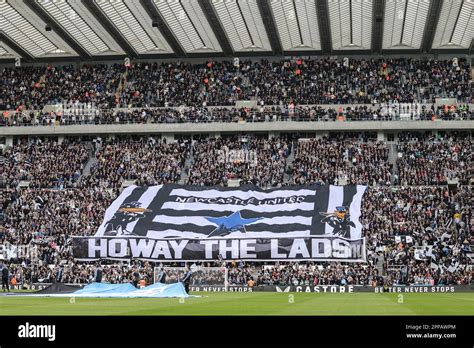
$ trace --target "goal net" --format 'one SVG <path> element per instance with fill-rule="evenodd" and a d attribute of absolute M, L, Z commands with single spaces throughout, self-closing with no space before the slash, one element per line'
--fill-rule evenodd
<path fill-rule="evenodd" d="M 191 266 L 192 275 L 191 279 L 190 286 L 222 286 L 226 292 L 227 291 L 228 285 L 228 271 L 226 267 L 209 267 Z M 154 283 L 158 282 L 161 275 L 162 268 L 166 275 L 165 283 L 168 284 L 176 283 L 182 280 L 187 270 L 186 267 L 173 267 L 163 266 L 154 268 Z"/>

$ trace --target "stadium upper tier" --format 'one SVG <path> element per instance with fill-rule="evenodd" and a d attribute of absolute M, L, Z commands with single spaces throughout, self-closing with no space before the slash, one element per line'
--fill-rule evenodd
<path fill-rule="evenodd" d="M 461 103 L 471 103 L 473 98 L 470 82 L 470 67 L 466 59 L 459 59 L 456 67 L 451 60 L 389 59 L 350 59 L 346 67 L 341 59 L 317 58 L 274 61 L 246 61 L 235 67 L 232 61 L 209 61 L 202 64 L 180 63 L 137 63 L 127 68 L 122 65 L 82 65 L 79 69 L 72 66 L 47 66 L 4 68 L 0 76 L 0 110 L 16 110 L 24 112 L 30 110 L 42 111 L 46 105 L 77 103 L 90 103 L 98 109 L 127 108 L 172 107 L 235 106 L 238 101 L 255 100 L 258 106 L 265 105 L 367 104 L 376 104 L 393 102 L 408 103 L 433 103 L 435 98 L 455 98 Z"/>

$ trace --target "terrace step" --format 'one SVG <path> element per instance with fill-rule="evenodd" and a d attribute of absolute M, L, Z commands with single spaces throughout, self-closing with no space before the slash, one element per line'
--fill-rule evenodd
<path fill-rule="evenodd" d="M 393 143 L 389 145 L 389 154 L 388 159 L 390 164 L 391 162 L 392 166 L 392 185 L 396 184 L 396 179 L 398 176 L 397 158 L 398 160 L 397 143 Z"/>
<path fill-rule="evenodd" d="M 194 157 L 192 153 L 190 152 L 189 156 L 187 156 L 184 167 L 182 171 L 181 177 L 178 183 L 182 185 L 186 184 L 189 176 L 189 172 L 191 168 L 194 161 Z"/>
<path fill-rule="evenodd" d="M 97 159 L 94 152 L 92 151 L 90 156 L 86 164 L 85 165 L 81 175 L 81 177 L 84 176 L 89 176 L 91 172 L 91 168 L 94 166 L 97 161 Z"/>
<path fill-rule="evenodd" d="M 376 269 L 378 270 L 379 274 L 384 276 L 385 274 L 385 272 L 383 266 L 385 261 L 384 256 L 383 254 L 382 254 L 378 256 L 378 261 L 376 265 Z"/>
<path fill-rule="evenodd" d="M 297 141 L 296 143 L 293 141 L 290 155 L 287 157 L 286 162 L 284 178 L 284 183 L 287 184 L 291 184 L 292 182 L 292 171 L 293 163 L 295 156 L 296 149 L 297 145 Z"/>

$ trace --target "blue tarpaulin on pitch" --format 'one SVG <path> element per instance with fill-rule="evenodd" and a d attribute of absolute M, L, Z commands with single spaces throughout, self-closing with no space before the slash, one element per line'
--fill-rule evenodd
<path fill-rule="evenodd" d="M 182 283 L 164 284 L 158 283 L 139 289 L 130 284 L 118 284 L 96 283 L 92 283 L 77 291 L 68 295 L 74 297 L 87 297 L 132 298 L 136 298 L 147 297 L 152 298 L 175 297 L 190 297 L 186 292 Z"/>
<path fill-rule="evenodd" d="M 186 292 L 182 283 L 164 284 L 158 283 L 139 289 L 136 288 L 129 283 L 123 284 L 92 283 L 79 290 L 72 293 L 62 294 L 28 295 L 32 296 L 63 297 L 94 298 L 159 298 L 182 297 L 191 297 Z"/>
<path fill-rule="evenodd" d="M 100 294 L 115 293 L 120 294 L 118 293 L 123 293 L 123 294 L 138 290 L 131 283 L 121 284 L 97 283 L 92 283 L 77 291 L 73 293 L 74 295 L 79 294 Z"/>

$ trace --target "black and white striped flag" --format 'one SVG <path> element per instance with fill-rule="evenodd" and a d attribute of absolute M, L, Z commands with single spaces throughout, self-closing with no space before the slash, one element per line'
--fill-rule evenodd
<path fill-rule="evenodd" d="M 147 187 L 131 186 L 125 189 L 106 211 L 103 222 L 94 237 L 73 237 L 73 254 L 76 259 L 87 260 L 102 258 L 118 259 L 133 258 L 157 261 L 167 261 L 248 260 L 260 261 L 299 260 L 362 262 L 366 261 L 365 244 L 359 219 L 361 212 L 361 203 L 366 186 L 327 186 L 285 187 L 280 189 L 262 190 L 254 186 L 235 188 L 182 186 L 172 184 Z"/>
<path fill-rule="evenodd" d="M 104 219 L 95 236 L 113 236 L 126 235 L 146 237 L 154 239 L 173 238 L 258 238 L 323 236 L 336 236 L 348 239 L 360 239 L 362 227 L 359 221 L 362 199 L 366 186 L 334 186 L 288 187 L 270 190 L 262 190 L 256 187 L 226 188 L 210 188 L 191 186 L 167 185 L 145 187 L 130 186 L 125 189 L 106 211 Z"/>

